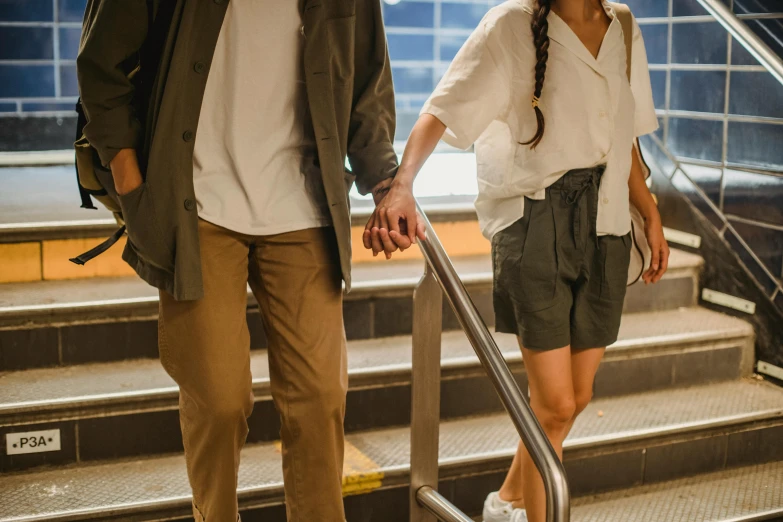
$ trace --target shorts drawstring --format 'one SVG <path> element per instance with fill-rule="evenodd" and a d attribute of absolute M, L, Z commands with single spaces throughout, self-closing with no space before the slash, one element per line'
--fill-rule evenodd
<path fill-rule="evenodd" d="M 583 221 L 582 214 L 583 205 L 580 204 L 583 197 L 591 188 L 595 188 L 596 195 L 598 193 L 602 171 L 598 169 L 591 169 L 590 174 L 575 184 L 564 183 L 561 192 L 562 196 L 568 205 L 576 206 L 573 213 L 573 240 L 582 250 L 584 246 L 582 238 L 581 229 Z M 597 206 L 597 198 L 592 198 L 595 200 L 588 201 L 588 221 L 586 224 L 593 237 L 597 248 L 599 247 L 596 223 L 598 211 Z"/>

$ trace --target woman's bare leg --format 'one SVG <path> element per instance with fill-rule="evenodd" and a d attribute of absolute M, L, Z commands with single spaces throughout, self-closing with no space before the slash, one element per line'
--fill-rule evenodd
<path fill-rule="evenodd" d="M 570 432 L 577 417 L 584 410 L 591 400 L 595 375 L 605 352 L 605 348 L 596 348 L 583 350 L 570 350 L 572 379 L 574 396 L 575 410 L 574 414 L 566 426 L 564 440 Z M 524 444 L 520 442 L 509 471 L 499 494 L 502 500 L 514 502 L 514 507 L 524 507 L 524 500 L 522 467 L 523 455 L 527 453 Z"/>

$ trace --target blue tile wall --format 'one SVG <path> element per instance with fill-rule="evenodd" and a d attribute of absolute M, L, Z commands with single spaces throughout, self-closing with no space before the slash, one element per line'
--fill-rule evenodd
<path fill-rule="evenodd" d="M 705 23 L 678 23 L 673 25 L 672 36 L 672 62 L 678 64 L 725 64 L 727 57 L 727 32 L 718 22 L 707 22 Z"/>
<path fill-rule="evenodd" d="M 666 77 L 666 71 L 650 71 L 650 79 L 652 88 L 654 104 L 656 109 L 665 109 Z"/>
<path fill-rule="evenodd" d="M 52 0 L 4 0 L 0 2 L 0 21 L 5 22 L 16 22 L 53 21 L 54 10 Z"/>
<path fill-rule="evenodd" d="M 667 145 L 674 154 L 681 157 L 700 160 L 721 161 L 722 149 L 723 123 L 719 121 L 700 120 L 681 118 L 670 118 Z"/>
<path fill-rule="evenodd" d="M 15 112 L 17 111 L 17 107 L 16 103 L 5 102 L 1 102 L 3 103 L 0 103 L 0 112 L 8 113 L 9 112 Z"/>
<path fill-rule="evenodd" d="M 672 71 L 671 78 L 670 109 L 701 112 L 724 113 L 725 98 L 726 72 L 708 71 L 699 72 L 695 71 Z"/>
<path fill-rule="evenodd" d="M 58 20 L 61 22 L 82 22 L 82 21 L 86 6 L 86 0 L 58 0 Z"/>
<path fill-rule="evenodd" d="M 783 226 L 783 207 L 780 203 L 783 199 L 783 177 L 775 175 L 746 172 L 727 168 L 724 172 L 724 212 L 744 218 L 758 221 L 775 225 Z"/>
<path fill-rule="evenodd" d="M 764 169 L 783 171 L 783 124 L 734 122 L 729 122 L 729 129 L 727 159 L 730 163 L 736 163 Z"/>
<path fill-rule="evenodd" d="M 8 65 L 0 64 L 0 98 L 29 97 L 50 97 L 55 95 L 54 65 Z"/>
<path fill-rule="evenodd" d="M 675 0 L 672 5 L 673 11 L 673 16 L 679 17 L 682 16 L 698 16 L 708 14 L 708 13 L 697 0 Z"/>
<path fill-rule="evenodd" d="M 390 57 L 393 60 L 434 60 L 434 35 L 413 35 L 389 34 L 387 38 Z"/>
<path fill-rule="evenodd" d="M 59 48 L 60 58 L 64 60 L 76 60 L 80 44 L 81 28 L 75 27 L 61 27 L 59 30 Z"/>
<path fill-rule="evenodd" d="M 489 6 L 487 2 L 475 2 L 471 3 L 441 3 L 441 27 L 446 28 L 474 29 L 486 13 Z"/>
<path fill-rule="evenodd" d="M 53 29 L 49 27 L 4 27 L 0 32 L 0 60 L 50 60 L 54 58 Z"/>
<path fill-rule="evenodd" d="M 450 61 L 454 58 L 468 37 L 468 35 L 440 35 L 440 60 Z"/>
<path fill-rule="evenodd" d="M 395 92 L 403 94 L 410 93 L 429 93 L 434 89 L 433 76 L 433 67 L 395 67 L 392 71 Z"/>
<path fill-rule="evenodd" d="M 668 2 L 664 1 L 638 0 L 626 0 L 622 2 L 628 5 L 636 18 L 646 18 L 659 17 L 663 18 L 668 16 Z"/>
<path fill-rule="evenodd" d="M 648 60 L 649 64 L 666 64 L 668 60 L 668 25 L 662 24 L 640 25 L 640 27 L 643 37 Z"/>
<path fill-rule="evenodd" d="M 729 112 L 733 114 L 783 118 L 783 86 L 770 74 L 766 72 L 749 72 L 733 71 L 730 78 L 730 99 Z"/>
<path fill-rule="evenodd" d="M 395 5 L 383 3 L 383 10 L 384 22 L 387 27 L 407 27 L 430 28 L 434 27 L 434 4 L 432 3 L 402 1 Z"/>
<path fill-rule="evenodd" d="M 75 97 L 79 95 L 76 73 L 76 65 L 61 65 L 59 69 L 62 96 L 66 96 Z"/>

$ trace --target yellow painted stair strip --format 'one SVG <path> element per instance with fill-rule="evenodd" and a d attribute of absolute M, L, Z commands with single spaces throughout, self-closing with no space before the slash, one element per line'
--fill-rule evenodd
<path fill-rule="evenodd" d="M 345 445 L 344 465 L 343 469 L 342 490 L 344 496 L 356 495 L 370 492 L 380 488 L 385 474 L 380 470 L 380 466 L 371 459 L 352 444 L 346 440 Z M 280 440 L 274 443 L 278 451 L 282 451 L 282 446 Z"/>

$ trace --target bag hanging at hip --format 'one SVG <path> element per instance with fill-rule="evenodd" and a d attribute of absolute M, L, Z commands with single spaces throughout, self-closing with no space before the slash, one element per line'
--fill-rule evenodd
<path fill-rule="evenodd" d="M 651 264 L 652 254 L 646 236 L 644 219 L 636 207 L 629 201 L 631 220 L 631 235 L 632 243 L 630 260 L 628 272 L 627 285 L 631 285 L 638 281 L 644 272 Z M 633 16 L 627 5 L 615 2 L 611 2 L 623 31 L 626 50 L 626 71 L 629 84 L 631 80 L 632 49 L 633 33 Z M 643 171 L 645 181 L 650 175 L 650 169 L 643 157 L 638 139 L 634 139 L 634 144 L 638 159 Z"/>

